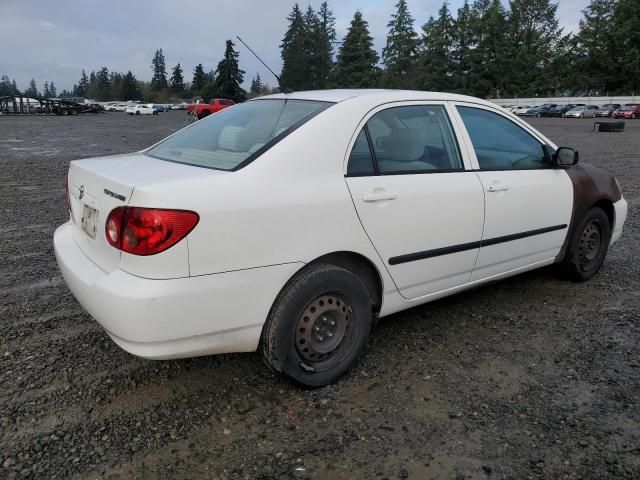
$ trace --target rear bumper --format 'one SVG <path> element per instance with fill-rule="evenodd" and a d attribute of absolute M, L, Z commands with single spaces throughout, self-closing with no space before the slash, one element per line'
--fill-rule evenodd
<path fill-rule="evenodd" d="M 58 228 L 54 235 L 54 248 L 59 267 L 69 288 L 86 311 L 94 317 L 120 347 L 137 356 L 152 359 L 168 359 L 220 353 L 256 351 L 263 324 L 274 300 L 284 284 L 303 264 L 294 263 L 216 274 L 166 280 L 154 280 L 137 277 L 118 269 L 111 273 L 105 272 L 86 257 L 73 240 L 71 223 L 67 223 Z"/>
<path fill-rule="evenodd" d="M 615 243 L 621 236 L 623 230 L 623 226 L 626 220 L 628 210 L 628 206 L 627 202 L 623 197 L 619 201 L 614 203 L 615 216 L 613 230 L 611 240 L 611 244 Z"/>

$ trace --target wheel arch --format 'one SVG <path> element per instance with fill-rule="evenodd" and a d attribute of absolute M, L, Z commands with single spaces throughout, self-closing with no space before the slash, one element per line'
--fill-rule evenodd
<path fill-rule="evenodd" d="M 305 265 L 314 265 L 320 263 L 326 263 L 338 266 L 347 269 L 362 279 L 370 295 L 373 311 L 377 315 L 381 310 L 383 299 L 383 282 L 382 277 L 378 269 L 372 261 L 362 254 L 351 251 L 338 251 L 323 255 L 317 258 Z"/>
<path fill-rule="evenodd" d="M 369 293 L 371 301 L 374 318 L 374 322 L 377 322 L 378 315 L 382 307 L 384 286 L 382 276 L 373 262 L 368 258 L 362 254 L 351 251 L 336 251 L 330 253 L 324 254 L 306 263 L 291 275 L 281 288 L 271 304 L 263 325 L 258 348 L 260 350 L 264 337 L 264 330 L 267 324 L 267 320 L 271 315 L 279 299 L 295 278 L 310 267 L 319 264 L 329 264 L 344 268 L 350 271 L 362 279 Z"/>
<path fill-rule="evenodd" d="M 594 203 L 591 208 L 599 208 L 603 210 L 607 216 L 610 224 L 611 229 L 613 230 L 615 223 L 615 209 L 612 201 L 607 198 L 603 198 Z"/>

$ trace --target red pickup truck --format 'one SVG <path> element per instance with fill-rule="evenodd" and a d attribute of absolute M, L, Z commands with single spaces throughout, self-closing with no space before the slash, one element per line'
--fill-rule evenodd
<path fill-rule="evenodd" d="M 211 114 L 219 111 L 235 104 L 232 100 L 226 99 L 211 99 L 209 103 L 201 103 L 196 105 L 195 103 L 190 103 L 187 107 L 187 113 L 190 114 L 195 110 L 196 115 L 198 119 L 203 118 Z"/>

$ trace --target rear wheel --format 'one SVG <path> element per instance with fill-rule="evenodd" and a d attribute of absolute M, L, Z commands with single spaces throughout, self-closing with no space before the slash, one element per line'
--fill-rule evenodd
<path fill-rule="evenodd" d="M 352 368 L 366 345 L 372 324 L 372 309 L 367 289 L 361 280 L 349 270 L 331 264 L 319 264 L 307 268 L 292 279 L 278 297 L 263 330 L 261 348 L 265 361 L 270 368 L 298 384 L 312 388 L 324 386 L 336 381 Z"/>
<path fill-rule="evenodd" d="M 140 115 L 140 111 L 136 111 L 135 114 L 136 115 Z"/>
<path fill-rule="evenodd" d="M 607 252 L 611 237 L 611 225 L 605 212 L 600 208 L 595 207 L 590 210 L 579 224 L 573 233 L 565 260 L 561 263 L 561 269 L 565 276 L 574 281 L 584 281 L 593 277 L 601 267 Z"/>

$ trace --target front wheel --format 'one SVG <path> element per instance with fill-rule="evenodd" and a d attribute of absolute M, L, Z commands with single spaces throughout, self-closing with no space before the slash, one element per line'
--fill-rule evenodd
<path fill-rule="evenodd" d="M 137 111 L 136 110 L 135 115 L 140 115 L 140 113 L 141 112 Z"/>
<path fill-rule="evenodd" d="M 366 345 L 372 324 L 372 308 L 368 291 L 362 281 L 351 271 L 331 264 L 318 264 L 305 269 L 294 277 L 278 296 L 263 330 L 261 342 L 261 350 L 265 361 L 270 368 L 296 383 L 312 389 L 334 383 L 352 368 Z"/>
<path fill-rule="evenodd" d="M 605 212 L 601 208 L 595 207 L 588 212 L 572 234 L 566 256 L 561 265 L 561 271 L 570 279 L 574 281 L 584 281 L 593 277 L 599 270 L 607 253 L 611 237 L 611 225 Z"/>

